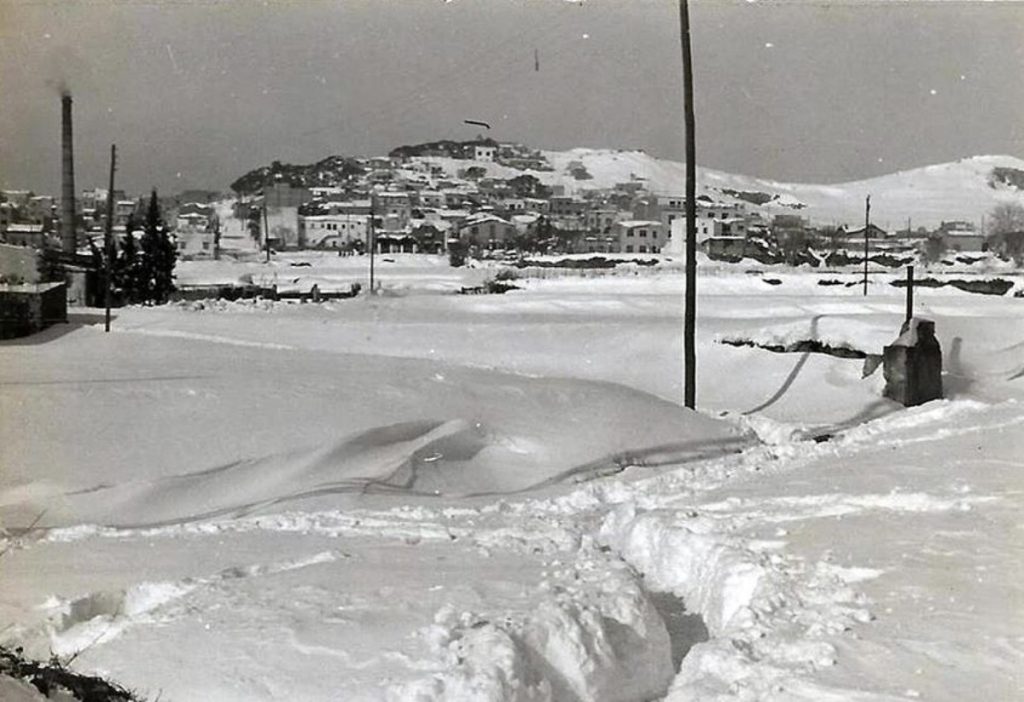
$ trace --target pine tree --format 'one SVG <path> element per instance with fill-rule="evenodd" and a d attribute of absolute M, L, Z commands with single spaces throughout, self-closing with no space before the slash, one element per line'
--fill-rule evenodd
<path fill-rule="evenodd" d="M 140 270 L 142 263 L 133 233 L 136 226 L 134 217 L 129 217 L 126 226 L 126 236 L 119 255 L 116 259 L 115 264 L 114 286 L 116 292 L 124 304 L 133 304 L 139 302 L 142 298 L 142 274 Z"/>
<path fill-rule="evenodd" d="M 147 210 L 141 244 L 141 260 L 140 272 L 142 280 L 141 301 L 150 304 L 164 304 L 174 289 L 173 274 L 177 253 L 163 220 L 156 190 L 153 189 Z"/>

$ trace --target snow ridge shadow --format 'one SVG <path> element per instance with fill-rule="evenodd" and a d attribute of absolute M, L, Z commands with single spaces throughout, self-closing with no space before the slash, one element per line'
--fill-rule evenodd
<path fill-rule="evenodd" d="M 701 615 L 687 612 L 684 601 L 672 592 L 652 592 L 648 591 L 647 595 L 655 609 L 662 618 L 669 636 L 673 670 L 678 671 L 683 660 L 693 645 L 706 642 L 710 639 L 710 635 Z"/>

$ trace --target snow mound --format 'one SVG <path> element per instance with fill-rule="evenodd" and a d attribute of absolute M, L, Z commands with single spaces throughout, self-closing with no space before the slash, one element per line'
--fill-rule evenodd
<path fill-rule="evenodd" d="M 320 447 L 238 461 L 195 472 L 168 477 L 106 485 L 61 494 L 53 488 L 35 491 L 15 490 L 5 497 L 12 503 L 36 496 L 51 525 L 92 523 L 133 528 L 167 526 L 217 518 L 231 518 L 295 508 L 300 502 L 305 510 L 351 503 L 365 495 L 432 496 L 471 496 L 512 494 L 564 483 L 575 483 L 619 472 L 631 465 L 661 465 L 738 450 L 752 441 L 725 424 L 688 412 L 687 426 L 678 426 L 680 439 L 689 434 L 693 439 L 607 454 L 599 453 L 611 447 L 600 442 L 576 443 L 566 451 L 549 450 L 536 427 L 526 427 L 524 433 L 513 433 L 464 419 L 411 421 L 381 426 L 356 433 Z"/>

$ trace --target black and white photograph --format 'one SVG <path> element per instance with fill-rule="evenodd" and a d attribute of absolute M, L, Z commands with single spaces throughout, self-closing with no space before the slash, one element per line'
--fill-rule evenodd
<path fill-rule="evenodd" d="M 1024 695 L 1024 1 L 942 0 L 0 0 L 0 702 L 1010 702 Z"/>

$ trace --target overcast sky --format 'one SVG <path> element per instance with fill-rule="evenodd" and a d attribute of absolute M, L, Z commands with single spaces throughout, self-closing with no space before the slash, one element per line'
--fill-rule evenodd
<path fill-rule="evenodd" d="M 285 0 L 267 2 L 0 0 L 0 186 L 59 193 L 59 83 L 66 81 L 75 98 L 76 179 L 79 188 L 104 185 L 110 143 L 119 145 L 119 183 L 133 193 L 155 186 L 168 193 L 190 187 L 224 189 L 243 172 L 270 161 L 310 162 L 331 154 L 376 155 L 402 144 L 446 138 L 471 139 L 480 131 L 461 122 L 468 118 L 491 122 L 490 136 L 554 150 L 582 146 L 643 149 L 656 156 L 683 160 L 681 69 L 677 6 L 672 0 L 587 0 L 583 5 L 553 0 Z M 699 2 L 691 2 L 695 66 L 698 162 L 703 166 L 789 181 L 839 182 L 985 153 L 1024 155 L 1024 3 L 883 2 L 859 3 Z"/>

